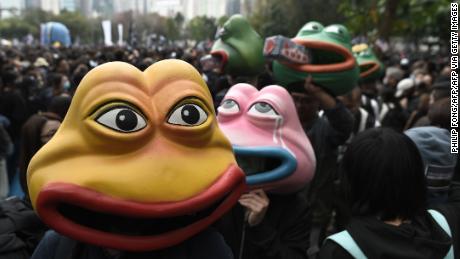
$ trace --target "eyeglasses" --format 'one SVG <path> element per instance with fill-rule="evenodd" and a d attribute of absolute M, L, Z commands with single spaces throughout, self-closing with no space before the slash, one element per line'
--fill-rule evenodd
<path fill-rule="evenodd" d="M 40 138 L 43 144 L 47 143 L 55 134 L 56 132 L 56 130 L 52 130 L 47 132 L 46 133 L 41 135 Z"/>

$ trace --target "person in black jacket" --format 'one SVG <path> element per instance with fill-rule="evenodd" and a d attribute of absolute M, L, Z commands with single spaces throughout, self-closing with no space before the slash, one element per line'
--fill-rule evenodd
<path fill-rule="evenodd" d="M 340 201 L 336 194 L 334 182 L 337 178 L 337 168 L 338 148 L 346 142 L 352 132 L 354 124 L 354 117 L 344 104 L 333 96 L 329 94 L 322 88 L 311 82 L 311 78 L 308 78 L 302 85 L 292 84 L 288 88 L 294 100 L 303 127 L 312 144 L 317 161 L 315 175 L 312 181 L 303 192 L 306 195 L 308 204 L 311 209 L 310 238 L 310 247 L 308 251 L 309 257 L 313 258 L 318 252 L 321 244 L 326 235 L 326 229 L 331 219 L 333 209 L 340 210 Z"/>
<path fill-rule="evenodd" d="M 40 220 L 29 203 L 17 197 L 8 197 L 10 198 L 0 200 L 0 258 L 5 259 L 29 259 L 35 249 L 40 241 L 47 228 Z"/>
<path fill-rule="evenodd" d="M 178 245 L 165 249 L 156 251 L 140 252 L 136 253 L 105 248 L 80 242 L 59 234 L 54 231 L 48 231 L 30 259 L 72 259 L 76 258 L 83 259 L 218 259 L 233 259 L 232 252 L 225 243 L 221 235 L 211 228 L 209 228 L 204 231 Z"/>
<path fill-rule="evenodd" d="M 444 258 L 453 245 L 454 258 L 459 258 L 460 250 L 459 234 L 460 230 L 460 172 L 456 172 L 451 184 L 449 198 L 449 204 L 433 208 L 446 219 L 451 232 L 451 236 L 443 229 L 441 224 L 427 211 L 426 184 L 422 159 L 416 145 L 407 136 L 385 128 L 379 128 L 366 131 L 356 137 L 349 147 L 342 161 L 342 187 L 344 195 L 347 199 L 351 211 L 352 217 L 346 229 L 351 238 L 364 255 L 360 257 L 375 258 Z M 320 252 L 320 258 L 356 258 L 337 242 L 327 238 Z"/>
<path fill-rule="evenodd" d="M 333 204 L 335 198 L 334 183 L 336 176 L 337 147 L 344 143 L 351 133 L 353 126 L 353 117 L 343 104 L 321 88 L 312 84 L 310 78 L 305 82 L 287 87 L 293 97 L 301 123 L 309 138 L 315 152 L 317 164 L 315 176 L 312 183 L 304 190 L 288 195 L 267 194 L 261 190 L 254 190 L 240 197 L 239 204 L 232 211 L 220 220 L 216 226 L 222 234 L 238 259 L 248 258 L 253 259 L 262 258 L 285 259 L 308 258 L 307 251 L 311 244 L 318 248 L 331 217 Z M 319 115 L 319 107 L 324 109 L 323 116 Z M 312 228 L 314 232 L 313 236 L 309 235 Z"/>
<path fill-rule="evenodd" d="M 288 259 L 307 258 L 306 251 L 309 245 L 309 231 L 310 213 L 307 201 L 304 195 L 300 192 L 287 195 L 267 194 L 262 190 L 258 189 L 250 192 L 241 196 L 238 206 L 236 206 L 216 224 L 217 229 L 221 232 L 227 243 L 232 249 L 236 259 L 241 259 L 245 258 L 250 259 L 279 259 L 284 258 Z"/>

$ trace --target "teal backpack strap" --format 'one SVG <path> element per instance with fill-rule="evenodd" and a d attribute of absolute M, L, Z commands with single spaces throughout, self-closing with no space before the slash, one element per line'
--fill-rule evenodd
<path fill-rule="evenodd" d="M 450 237 L 452 237 L 452 234 L 450 228 L 446 219 L 441 213 L 435 210 L 430 210 L 432 209 L 428 210 L 428 211 L 436 222 L 449 236 Z M 453 246 L 452 244 L 450 248 L 450 249 L 446 256 L 445 255 L 444 259 L 454 259 Z"/>
<path fill-rule="evenodd" d="M 344 249 L 351 255 L 356 259 L 367 259 L 367 258 L 352 237 L 348 232 L 348 231 L 345 230 L 330 236 L 326 238 L 326 240 L 330 239 L 339 245 Z"/>

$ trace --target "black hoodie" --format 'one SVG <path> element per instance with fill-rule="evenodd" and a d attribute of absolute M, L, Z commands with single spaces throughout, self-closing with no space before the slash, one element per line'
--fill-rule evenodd
<path fill-rule="evenodd" d="M 454 245 L 454 254 L 455 258 L 460 258 L 460 182 L 457 181 L 451 185 L 448 204 L 438 206 L 433 208 L 441 213 L 447 220 L 452 233 L 452 238 L 449 237 L 427 212 L 417 218 L 410 223 L 404 223 L 399 226 L 392 226 L 376 219 L 368 218 L 353 218 L 346 229 L 350 234 L 366 256 L 373 259 L 394 258 L 428 259 L 426 258 L 440 259 L 444 258 L 452 244 Z M 340 246 L 333 241 L 327 240 L 322 248 L 320 252 L 319 258 L 332 258 L 336 259 L 347 258 L 354 258 Z"/>

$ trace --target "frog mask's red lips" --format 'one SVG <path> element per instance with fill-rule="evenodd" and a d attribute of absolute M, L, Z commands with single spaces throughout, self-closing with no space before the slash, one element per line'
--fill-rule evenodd
<path fill-rule="evenodd" d="M 289 67 L 296 70 L 311 73 L 331 73 L 344 71 L 353 69 L 355 67 L 356 63 L 355 59 L 351 51 L 344 47 L 339 45 L 325 42 L 321 41 L 307 40 L 306 39 L 294 38 L 293 41 L 297 44 L 302 45 L 311 50 L 313 57 L 313 62 L 315 62 L 315 50 L 327 51 L 336 56 L 341 56 L 342 62 L 327 64 L 306 64 L 300 65 L 298 64 L 282 63 Z"/>
<path fill-rule="evenodd" d="M 236 165 L 231 165 L 225 172 L 210 188 L 194 197 L 183 201 L 159 203 L 141 203 L 113 198 L 93 190 L 66 183 L 52 183 L 44 187 L 39 194 L 36 205 L 38 214 L 45 223 L 51 226 L 57 231 L 74 239 L 99 246 L 129 251 L 143 251 L 163 249 L 178 244 L 203 230 L 220 217 L 233 206 L 246 188 L 244 173 Z"/>
<path fill-rule="evenodd" d="M 360 78 L 364 78 L 377 71 L 378 71 L 380 67 L 378 63 L 373 61 L 368 61 L 370 62 L 365 62 L 359 65 L 360 69 Z"/>
<path fill-rule="evenodd" d="M 211 51 L 210 53 L 213 57 L 217 57 L 220 61 L 220 72 L 223 73 L 228 60 L 228 54 L 223 50 L 213 50 L 215 51 Z"/>

